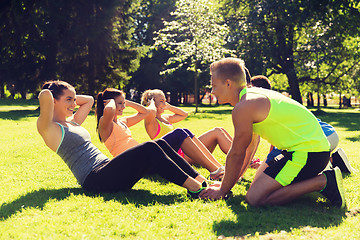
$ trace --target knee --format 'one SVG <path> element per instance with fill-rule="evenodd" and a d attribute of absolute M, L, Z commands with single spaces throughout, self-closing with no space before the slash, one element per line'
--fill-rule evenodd
<path fill-rule="evenodd" d="M 143 149 L 148 150 L 154 150 L 159 148 L 158 144 L 154 141 L 146 141 L 148 142 L 144 142 L 142 145 Z"/>
<path fill-rule="evenodd" d="M 245 197 L 245 201 L 248 203 L 252 206 L 257 207 L 263 206 L 265 204 L 260 200 L 262 199 L 260 199 L 250 192 L 250 193 L 248 192 Z"/>
<path fill-rule="evenodd" d="M 192 133 L 189 129 L 185 128 L 183 128 L 183 131 L 191 138 L 192 138 L 196 135 Z"/>
<path fill-rule="evenodd" d="M 226 130 L 222 127 L 216 127 L 212 130 L 218 135 L 223 135 Z"/>

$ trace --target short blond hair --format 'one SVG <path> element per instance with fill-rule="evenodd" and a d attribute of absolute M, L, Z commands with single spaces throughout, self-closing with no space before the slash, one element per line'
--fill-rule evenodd
<path fill-rule="evenodd" d="M 241 86 L 245 86 L 246 84 L 245 64 L 243 60 L 238 58 L 225 58 L 218 61 L 214 62 L 210 65 L 210 74 L 212 75 L 217 75 L 215 76 L 224 82 L 228 79 L 235 82 Z"/>

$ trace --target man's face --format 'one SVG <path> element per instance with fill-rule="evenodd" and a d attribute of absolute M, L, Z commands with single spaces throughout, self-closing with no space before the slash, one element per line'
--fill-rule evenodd
<path fill-rule="evenodd" d="M 222 81 L 221 79 L 217 78 L 216 74 L 212 74 L 211 78 L 212 92 L 210 93 L 214 94 L 217 99 L 219 103 L 219 104 L 223 104 L 228 103 L 227 98 L 228 94 L 229 96 L 227 85 L 227 83 Z"/>

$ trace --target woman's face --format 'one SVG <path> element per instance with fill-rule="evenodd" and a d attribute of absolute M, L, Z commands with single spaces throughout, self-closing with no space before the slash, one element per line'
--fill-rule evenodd
<path fill-rule="evenodd" d="M 54 110 L 55 110 L 60 114 L 66 117 L 69 117 L 73 115 L 73 112 L 76 106 L 76 93 L 74 89 L 64 89 L 62 94 L 57 101 L 57 99 L 54 99 Z"/>
<path fill-rule="evenodd" d="M 157 109 L 157 112 L 162 113 L 163 113 L 166 106 L 166 99 L 164 94 L 162 93 L 158 93 L 154 95 L 154 99 L 155 105 Z"/>
<path fill-rule="evenodd" d="M 115 110 L 116 115 L 122 115 L 123 113 L 124 108 L 125 110 L 125 99 L 123 95 L 119 95 L 121 96 L 118 96 L 114 98 L 116 106 L 116 112 Z"/>

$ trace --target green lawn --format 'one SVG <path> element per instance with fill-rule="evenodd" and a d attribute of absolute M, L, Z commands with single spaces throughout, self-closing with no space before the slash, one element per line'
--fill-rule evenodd
<path fill-rule="evenodd" d="M 37 101 L 18 101 L 0 100 L 0 220 L 0 239 L 117 239 L 121 238 L 132 239 L 216 239 L 222 235 L 228 238 L 295 239 L 354 239 L 360 237 L 358 208 L 360 201 L 359 189 L 360 173 L 344 177 L 348 210 L 344 211 L 334 208 L 320 195 L 315 193 L 304 196 L 294 202 L 284 206 L 256 208 L 248 205 L 243 199 L 255 172 L 252 168 L 247 172 L 243 181 L 233 188 L 234 197 L 227 201 L 208 202 L 200 200 L 187 200 L 185 190 L 158 177 L 144 178 L 130 191 L 125 193 L 95 195 L 82 190 L 66 165 L 58 156 L 47 148 L 36 131 Z M 339 147 L 343 148 L 354 167 L 360 169 L 359 143 L 360 137 L 360 111 L 352 109 L 344 110 L 328 108 L 324 114 L 318 115 L 321 119 L 335 126 L 340 137 Z M 188 119 L 175 126 L 188 128 L 198 135 L 216 126 L 222 126 L 232 133 L 231 112 L 230 106 L 200 108 L 201 113 L 189 115 Z M 93 141 L 106 155 L 110 156 L 104 145 L 99 142 L 95 130 L 95 118 L 92 113 L 83 125 L 90 132 Z M 140 142 L 149 140 L 145 132 L 143 122 L 131 128 L 134 138 Z M 262 140 L 257 155 L 262 159 L 266 156 L 269 144 Z M 220 162 L 225 163 L 225 155 L 217 148 L 214 155 Z M 194 108 L 184 106 L 185 111 L 192 112 Z M 199 168 L 201 173 L 208 177 L 208 172 Z M 127 108 L 126 114 L 133 113 Z"/>

